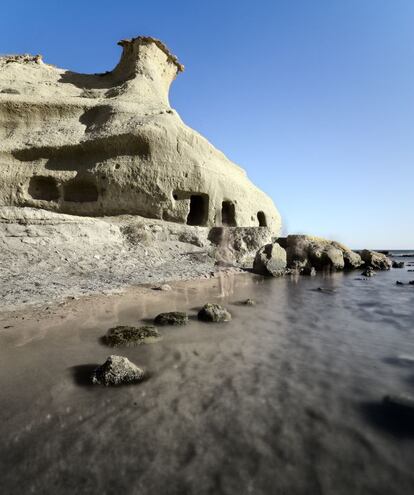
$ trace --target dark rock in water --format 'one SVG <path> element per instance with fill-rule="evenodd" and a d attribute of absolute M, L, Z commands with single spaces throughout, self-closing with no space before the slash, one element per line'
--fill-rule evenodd
<path fill-rule="evenodd" d="M 383 403 L 388 406 L 398 409 L 407 413 L 413 414 L 414 418 L 414 397 L 409 396 L 405 395 L 386 395 L 383 400 Z"/>
<path fill-rule="evenodd" d="M 375 269 L 382 270 L 389 270 L 392 265 L 392 261 L 385 255 L 381 253 L 373 251 L 367 250 L 362 250 L 360 253 L 361 259 L 365 262 L 366 266 L 369 266 Z"/>
<path fill-rule="evenodd" d="M 198 319 L 203 321 L 210 322 L 226 322 L 231 320 L 231 315 L 226 309 L 221 306 L 217 304 L 212 303 L 208 303 L 198 312 Z"/>
<path fill-rule="evenodd" d="M 256 304 L 256 302 L 252 299 L 249 298 L 244 301 L 243 302 L 244 305 L 249 306 L 255 306 Z"/>
<path fill-rule="evenodd" d="M 184 312 L 173 311 L 175 312 L 168 312 L 162 313 L 156 316 L 154 320 L 154 324 L 162 326 L 169 325 L 179 326 L 177 325 L 184 325 L 188 323 L 188 315 Z"/>
<path fill-rule="evenodd" d="M 256 254 L 253 264 L 253 269 L 254 273 L 267 276 L 271 275 L 275 277 L 283 275 L 285 273 L 286 265 L 286 251 L 279 244 L 275 243 L 273 244 L 268 244 L 259 249 Z"/>
<path fill-rule="evenodd" d="M 375 272 L 373 268 L 369 266 L 361 273 L 362 276 L 367 277 L 371 277 L 375 275 Z"/>
<path fill-rule="evenodd" d="M 404 261 L 393 261 L 392 263 L 392 267 L 395 268 L 404 268 L 405 264 Z"/>
<path fill-rule="evenodd" d="M 304 266 L 306 267 L 302 268 L 300 273 L 303 275 L 310 276 L 315 276 L 316 274 L 316 269 L 312 266 Z"/>
<path fill-rule="evenodd" d="M 134 346 L 142 344 L 151 343 L 155 342 L 161 339 L 161 337 L 156 327 L 148 325 L 140 327 L 126 326 L 119 326 L 109 329 L 107 333 L 103 338 L 104 342 L 111 347 L 128 346 Z"/>
<path fill-rule="evenodd" d="M 327 288 L 319 287 L 317 289 L 318 292 L 329 293 L 331 294 L 336 292 L 336 290 L 331 288 Z"/>
<path fill-rule="evenodd" d="M 409 281 L 409 285 L 414 285 L 414 280 L 410 280 L 412 281 Z"/>
<path fill-rule="evenodd" d="M 400 281 L 396 281 L 396 285 L 404 285 L 404 283 Z"/>
<path fill-rule="evenodd" d="M 406 270 L 409 272 L 414 272 L 414 269 L 408 269 L 410 270 Z"/>
<path fill-rule="evenodd" d="M 138 382 L 142 380 L 145 374 L 144 370 L 140 368 L 130 361 L 125 357 L 115 355 L 111 355 L 107 359 L 104 364 L 93 371 L 91 379 L 93 384 L 99 384 L 107 386 Z"/>

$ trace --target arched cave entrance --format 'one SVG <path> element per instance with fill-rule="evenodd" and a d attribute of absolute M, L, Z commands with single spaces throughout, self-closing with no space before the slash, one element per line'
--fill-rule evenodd
<path fill-rule="evenodd" d="M 190 209 L 187 218 L 186 224 L 196 226 L 202 226 L 206 224 L 208 217 L 208 195 L 190 195 Z"/>
<path fill-rule="evenodd" d="M 77 179 L 71 181 L 64 185 L 64 200 L 70 202 L 93 202 L 97 201 L 98 197 L 98 191 L 96 185 L 90 181 L 86 180 L 75 180 Z"/>
<path fill-rule="evenodd" d="M 236 226 L 235 213 L 235 204 L 230 201 L 223 201 L 222 204 L 222 209 L 221 213 L 222 225 L 231 226 Z"/>
<path fill-rule="evenodd" d="M 260 228 L 261 227 L 267 227 L 267 224 L 266 217 L 263 211 L 259 211 L 257 214 L 257 216 Z"/>
<path fill-rule="evenodd" d="M 43 176 L 34 176 L 30 178 L 28 190 L 29 195 L 34 199 L 40 200 L 51 201 L 57 201 L 59 198 L 59 192 L 56 181 L 53 177 Z"/>

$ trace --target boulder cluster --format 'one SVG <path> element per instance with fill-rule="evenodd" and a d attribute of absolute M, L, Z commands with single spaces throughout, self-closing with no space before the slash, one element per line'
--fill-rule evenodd
<path fill-rule="evenodd" d="M 353 251 L 339 242 L 332 241 L 317 237 L 304 235 L 291 235 L 277 239 L 259 249 L 254 260 L 253 269 L 256 274 L 278 276 L 288 273 L 294 273 L 306 275 L 313 275 L 317 272 L 351 270 L 363 267 L 369 276 L 373 275 L 371 270 L 389 270 L 392 266 L 392 262 L 385 254 L 368 250 L 364 250 L 357 252 Z"/>

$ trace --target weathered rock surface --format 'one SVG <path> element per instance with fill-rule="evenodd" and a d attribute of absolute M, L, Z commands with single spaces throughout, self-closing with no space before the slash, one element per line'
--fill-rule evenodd
<path fill-rule="evenodd" d="M 392 267 L 392 262 L 390 258 L 388 258 L 385 254 L 369 250 L 363 250 L 359 252 L 359 253 L 363 261 L 364 261 L 365 265 L 370 266 L 375 269 L 382 270 L 388 270 Z"/>
<path fill-rule="evenodd" d="M 170 107 L 168 96 L 170 84 L 184 68 L 160 41 L 149 37 L 140 37 L 119 42 L 123 50 L 119 63 L 113 70 L 102 74 L 79 74 L 44 63 L 40 56 L 0 56 L 0 206 L 31 207 L 84 216 L 101 216 L 127 214 L 200 226 L 267 226 L 277 235 L 280 228 L 280 216 L 271 199 L 251 183 L 242 169 L 230 161 L 204 138 L 184 124 L 175 110 Z"/>
<path fill-rule="evenodd" d="M 286 267 L 286 251 L 278 243 L 271 243 L 273 244 L 268 244 L 259 249 L 254 260 L 253 267 L 253 271 L 258 274 L 265 275 L 280 276 L 284 274 Z"/>
<path fill-rule="evenodd" d="M 103 338 L 104 342 L 111 347 L 134 346 L 142 344 L 153 343 L 159 341 L 161 337 L 156 327 L 149 325 L 138 327 L 122 325 L 109 329 L 107 333 Z"/>
<path fill-rule="evenodd" d="M 310 272 L 312 267 L 318 271 L 352 269 L 359 267 L 364 263 L 359 255 L 340 243 L 313 236 L 301 235 L 290 235 L 284 238 L 279 238 L 275 241 L 286 250 L 288 268 L 297 270 L 300 272 Z"/>
<path fill-rule="evenodd" d="M 206 303 L 203 307 L 198 314 L 198 319 L 202 321 L 211 322 L 226 322 L 231 320 L 231 313 L 221 306 L 217 304 L 211 303 Z"/>
<path fill-rule="evenodd" d="M 132 383 L 141 381 L 144 378 L 145 374 L 144 370 L 140 368 L 123 356 L 111 355 L 107 359 L 103 365 L 94 370 L 91 378 L 93 384 L 99 384 L 109 386 Z"/>
<path fill-rule="evenodd" d="M 188 323 L 188 317 L 187 313 L 183 312 L 173 311 L 175 312 L 169 312 L 161 313 L 155 317 L 154 322 L 157 325 L 163 326 L 170 325 L 177 326 L 184 325 Z"/>
<path fill-rule="evenodd" d="M 212 244 L 216 247 L 215 254 L 215 258 L 219 261 L 231 263 L 235 262 L 243 266 L 251 267 L 257 252 L 263 245 L 271 243 L 272 239 L 272 230 L 268 227 L 213 227 L 209 233 L 208 238 Z"/>

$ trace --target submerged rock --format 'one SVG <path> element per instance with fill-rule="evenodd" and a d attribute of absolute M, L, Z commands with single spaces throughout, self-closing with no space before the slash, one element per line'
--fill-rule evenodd
<path fill-rule="evenodd" d="M 371 277 L 375 275 L 376 274 L 373 268 L 369 266 L 361 273 L 362 276 L 367 277 Z"/>
<path fill-rule="evenodd" d="M 401 285 L 399 286 L 404 285 L 404 283 L 400 281 L 396 281 L 396 285 Z"/>
<path fill-rule="evenodd" d="M 404 268 L 405 264 L 405 262 L 403 261 L 392 261 L 392 268 Z"/>
<path fill-rule="evenodd" d="M 140 327 L 126 326 L 119 326 L 109 329 L 103 339 L 106 344 L 112 347 L 127 346 L 132 346 L 156 342 L 161 339 L 161 337 L 156 327 L 148 325 Z"/>
<path fill-rule="evenodd" d="M 276 243 L 268 244 L 259 249 L 255 257 L 253 265 L 253 272 L 262 275 L 282 276 L 285 272 L 287 261 L 285 249 Z"/>
<path fill-rule="evenodd" d="M 362 250 L 360 253 L 361 258 L 365 262 L 366 266 L 369 266 L 375 269 L 382 270 L 388 270 L 392 267 L 392 262 L 390 258 L 389 258 L 384 254 L 378 252 L 367 250 Z"/>
<path fill-rule="evenodd" d="M 184 312 L 173 311 L 175 312 L 169 312 L 161 313 L 155 317 L 154 322 L 157 325 L 163 326 L 168 325 L 172 325 L 176 326 L 180 325 L 184 325 L 188 323 L 188 315 Z"/>
<path fill-rule="evenodd" d="M 211 322 L 226 322 L 231 320 L 231 315 L 226 309 L 221 306 L 217 304 L 211 303 L 206 303 L 203 307 L 198 314 L 198 319 L 202 321 Z"/>
<path fill-rule="evenodd" d="M 112 355 L 107 358 L 104 364 L 93 371 L 91 379 L 93 384 L 99 384 L 107 386 L 138 382 L 144 378 L 145 374 L 144 370 L 140 368 L 123 356 Z"/>

